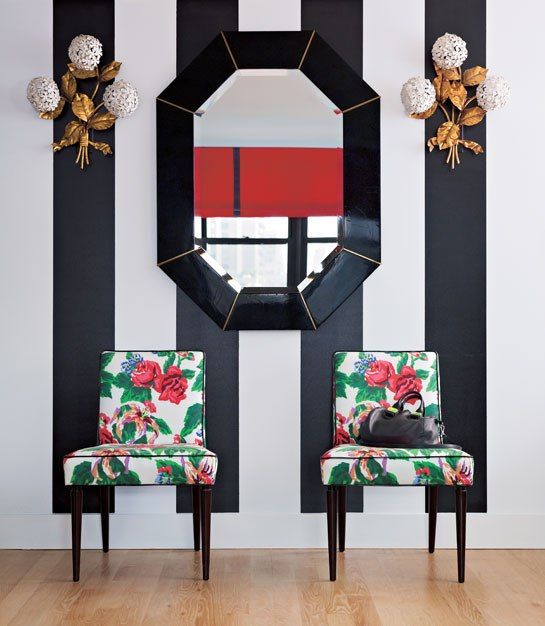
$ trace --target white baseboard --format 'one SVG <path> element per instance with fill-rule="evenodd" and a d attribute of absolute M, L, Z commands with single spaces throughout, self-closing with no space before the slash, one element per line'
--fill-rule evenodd
<path fill-rule="evenodd" d="M 212 548 L 326 548 L 327 542 L 325 514 L 279 514 L 219 513 L 212 516 Z M 150 548 L 190 548 L 192 544 L 192 523 L 190 514 L 111 514 L 110 547 L 123 549 Z M 424 548 L 427 544 L 426 514 L 377 514 L 347 513 L 347 546 L 366 548 Z M 467 548 L 545 548 L 545 515 L 505 515 L 468 513 L 467 528 Z M 0 549 L 64 549 L 70 547 L 70 516 L 63 514 L 40 515 L 0 515 Z M 439 513 L 437 528 L 437 548 L 455 548 L 455 514 Z M 85 514 L 83 519 L 82 548 L 93 549 L 100 548 L 100 527 L 98 514 Z"/>

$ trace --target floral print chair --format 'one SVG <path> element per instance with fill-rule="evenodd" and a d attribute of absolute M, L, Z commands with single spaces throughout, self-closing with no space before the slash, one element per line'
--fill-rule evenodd
<path fill-rule="evenodd" d="M 203 578 L 209 579 L 211 502 L 211 487 L 214 483 L 217 469 L 217 456 L 205 447 L 204 398 L 205 372 L 205 353 L 177 351 L 143 352 L 108 351 L 101 354 L 100 371 L 100 404 L 98 424 L 98 445 L 78 450 L 65 456 L 64 461 L 65 484 L 71 488 L 73 580 L 79 581 L 83 487 L 94 487 L 100 490 L 103 551 L 108 553 L 110 488 L 117 486 L 158 485 L 187 485 L 193 489 L 193 516 L 194 548 L 198 552 L 202 533 L 202 556 Z"/>
<path fill-rule="evenodd" d="M 463 583 L 465 574 L 465 539 L 467 488 L 473 481 L 473 458 L 465 452 L 452 448 L 375 448 L 357 444 L 360 427 L 374 407 L 392 405 L 408 391 L 416 390 L 422 394 L 426 407 L 426 415 L 434 415 L 441 420 L 438 359 L 435 352 L 337 352 L 334 356 L 334 447 L 321 456 L 322 483 L 327 486 L 327 510 L 330 580 L 336 580 L 336 556 L 337 520 L 339 529 L 339 550 L 344 552 L 346 520 L 346 486 L 425 486 L 427 494 L 429 528 L 428 533 L 429 552 L 434 553 L 437 512 L 438 486 L 453 486 L 456 493 L 456 511 L 458 580 Z"/>

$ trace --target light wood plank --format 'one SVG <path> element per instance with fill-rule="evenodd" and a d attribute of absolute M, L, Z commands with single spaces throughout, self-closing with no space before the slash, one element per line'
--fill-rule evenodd
<path fill-rule="evenodd" d="M 389 626 L 483 624 L 510 625 L 514 624 L 545 625 L 545 550 L 471 550 L 467 552 L 466 582 L 462 586 L 456 582 L 456 551 L 439 549 L 433 556 L 422 550 L 349 550 L 338 556 L 338 579 L 334 584 L 328 581 L 327 550 L 214 550 L 211 561 L 211 580 L 201 581 L 201 554 L 187 550 L 112 550 L 108 555 L 96 550 L 82 551 L 81 582 L 71 582 L 71 557 L 69 551 L 0 551 L 0 625 L 113 624 L 194 624 L 199 626 L 260 625 L 385 625 Z"/>

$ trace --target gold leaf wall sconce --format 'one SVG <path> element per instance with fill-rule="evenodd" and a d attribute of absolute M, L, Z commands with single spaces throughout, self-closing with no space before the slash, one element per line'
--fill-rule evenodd
<path fill-rule="evenodd" d="M 112 127 L 118 118 L 129 117 L 137 110 L 139 102 L 138 93 L 135 87 L 123 80 L 115 80 L 122 64 L 114 60 L 99 68 L 99 63 L 102 56 L 102 44 L 98 39 L 90 35 L 79 35 L 72 40 L 68 50 L 70 61 L 67 72 L 61 77 L 60 88 L 52 78 L 38 77 L 31 80 L 27 88 L 27 98 L 42 119 L 51 120 L 58 118 L 69 106 L 75 119 L 69 121 L 60 140 L 52 144 L 53 151 L 57 152 L 69 146 L 79 146 L 75 163 L 82 169 L 89 164 L 89 147 L 93 148 L 104 155 L 113 154 L 109 143 L 95 140 L 94 131 L 101 131 Z M 77 81 L 90 81 L 96 81 L 88 95 L 80 87 Z M 95 100 L 101 91 L 103 100 L 96 105 Z"/>
<path fill-rule="evenodd" d="M 453 170 L 460 162 L 460 151 L 464 148 L 471 150 L 476 155 L 485 152 L 481 145 L 464 137 L 465 128 L 479 124 L 488 112 L 504 106 L 509 101 L 510 91 L 508 83 L 500 76 L 488 76 L 488 69 L 477 65 L 463 71 L 462 66 L 468 55 L 466 42 L 457 35 L 446 33 L 435 41 L 431 51 L 436 75 L 433 82 L 422 77 L 413 77 L 404 84 L 401 91 L 401 99 L 407 113 L 412 119 L 426 119 L 432 117 L 439 109 L 446 119 L 438 128 L 435 135 L 426 141 L 430 152 L 436 147 L 440 150 L 448 150 L 446 161 Z"/>

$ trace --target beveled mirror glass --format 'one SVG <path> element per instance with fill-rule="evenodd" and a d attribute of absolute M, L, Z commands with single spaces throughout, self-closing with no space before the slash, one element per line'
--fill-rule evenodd
<path fill-rule="evenodd" d="M 242 287 L 280 287 L 297 286 L 311 270 L 321 270 L 321 263 L 338 243 L 338 218 L 342 216 L 342 115 L 331 101 L 299 70 L 258 69 L 236 71 L 200 108 L 194 119 L 195 215 L 196 243 L 206 249 Z"/>
<path fill-rule="evenodd" d="M 224 329 L 296 328 L 316 329 L 380 263 L 379 220 L 379 98 L 315 32 L 265 33 L 221 33 L 158 98 L 158 265 Z"/>

